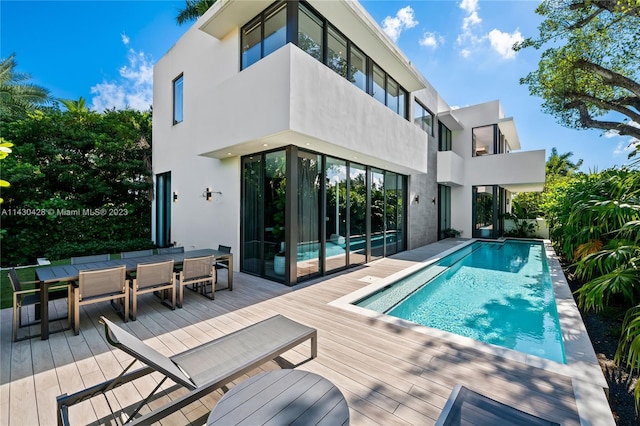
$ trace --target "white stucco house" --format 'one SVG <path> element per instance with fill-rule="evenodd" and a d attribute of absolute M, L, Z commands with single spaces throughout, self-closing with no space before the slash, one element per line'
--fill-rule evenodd
<path fill-rule="evenodd" d="M 501 212 L 508 211 L 512 191 L 543 190 L 545 163 L 545 150 L 517 152 L 521 148 L 513 118 L 505 117 L 498 100 L 453 110 L 356 1 L 260 1 L 220 0 L 188 30 L 154 67 L 153 156 L 156 193 L 153 217 L 153 236 L 158 246 L 177 245 L 190 249 L 232 245 L 236 269 L 290 285 L 429 243 L 446 236 L 448 228 L 462 231 L 462 237 L 498 238 L 502 232 Z"/>

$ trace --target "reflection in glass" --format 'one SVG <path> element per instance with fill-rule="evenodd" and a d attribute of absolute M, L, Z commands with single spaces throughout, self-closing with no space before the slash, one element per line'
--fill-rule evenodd
<path fill-rule="evenodd" d="M 349 170 L 350 187 L 349 196 L 349 212 L 350 226 L 349 259 L 350 265 L 364 264 L 366 261 L 366 214 L 367 204 L 366 171 L 363 165 L 351 163 Z"/>
<path fill-rule="evenodd" d="M 395 173 L 389 172 L 385 173 L 384 181 L 386 201 L 385 208 L 385 219 L 386 223 L 384 241 L 386 244 L 386 256 L 394 254 L 398 251 L 397 246 L 397 238 L 400 228 L 399 229 L 398 206 L 399 199 L 398 194 L 398 177 Z"/>
<path fill-rule="evenodd" d="M 333 29 L 331 26 L 328 30 L 327 38 L 328 49 L 327 66 L 346 79 L 348 70 L 347 63 L 347 40 Z"/>
<path fill-rule="evenodd" d="M 319 220 L 320 196 L 320 180 L 322 176 L 321 155 L 300 151 L 298 155 L 298 230 L 297 253 L 297 277 L 303 278 L 318 274 L 320 270 L 320 224 Z"/>
<path fill-rule="evenodd" d="M 366 92 L 367 89 L 366 86 L 367 79 L 366 74 L 366 58 L 364 54 L 358 49 L 352 45 L 350 52 L 350 59 L 351 59 L 349 80 L 362 90 Z"/>
<path fill-rule="evenodd" d="M 285 151 L 279 151 L 265 154 L 264 189 L 264 249 L 265 275 L 280 280 L 284 280 L 285 270 L 285 257 L 283 252 L 285 237 L 285 215 L 286 193 L 286 158 Z"/>
<path fill-rule="evenodd" d="M 263 187 L 263 172 L 262 168 L 261 155 L 243 158 L 243 193 L 242 197 L 243 203 L 243 237 L 241 254 L 242 256 L 242 267 L 243 271 L 256 274 L 261 274 L 262 265 L 261 252 L 261 245 L 262 241 L 261 232 L 262 210 L 261 194 Z"/>
<path fill-rule="evenodd" d="M 242 53 L 242 69 L 244 69 L 262 58 L 261 47 L 261 22 L 259 18 L 243 28 L 241 37 Z"/>
<path fill-rule="evenodd" d="M 452 151 L 452 135 L 451 130 L 446 127 L 441 121 L 438 124 L 439 132 L 438 130 L 439 144 L 439 151 Z"/>
<path fill-rule="evenodd" d="M 346 196 L 347 170 L 345 161 L 327 157 L 325 173 L 326 185 L 326 236 L 325 267 L 326 271 L 329 271 L 346 267 L 346 252 L 345 252 L 347 232 L 346 227 L 346 217 L 347 213 L 346 209 L 347 201 Z"/>
<path fill-rule="evenodd" d="M 173 113 L 174 121 L 174 125 L 183 121 L 183 77 L 182 75 L 175 80 L 174 81 L 174 92 L 173 90 L 174 98 Z"/>
<path fill-rule="evenodd" d="M 264 29 L 264 46 L 263 57 L 265 57 L 274 51 L 286 44 L 286 4 L 284 3 L 274 10 L 270 12 L 265 16 Z"/>
<path fill-rule="evenodd" d="M 433 135 L 432 131 L 433 121 L 433 114 L 427 110 L 424 106 L 415 100 L 413 106 L 413 111 L 414 123 L 420 127 L 424 131 L 429 135 Z"/>
<path fill-rule="evenodd" d="M 392 79 L 388 77 L 387 84 L 387 105 L 393 112 L 399 113 L 399 87 L 397 83 Z"/>
<path fill-rule="evenodd" d="M 385 80 L 385 74 L 383 70 L 379 67 L 373 63 L 373 97 L 384 105 L 386 103 Z"/>
<path fill-rule="evenodd" d="M 379 258 L 384 255 L 384 233 L 385 229 L 384 214 L 385 201 L 384 192 L 384 174 L 382 170 L 372 168 L 371 171 L 371 231 L 371 260 Z"/>
<path fill-rule="evenodd" d="M 306 7 L 302 3 L 299 6 L 299 24 L 298 46 L 313 57 L 322 62 L 323 60 L 323 22 Z"/>
<path fill-rule="evenodd" d="M 492 238 L 494 235 L 494 186 L 474 186 L 473 191 L 475 208 L 474 215 L 474 222 L 473 237 L 488 238 Z"/>

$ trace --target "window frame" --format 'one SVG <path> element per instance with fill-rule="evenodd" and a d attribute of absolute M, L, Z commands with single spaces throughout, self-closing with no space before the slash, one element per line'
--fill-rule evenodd
<path fill-rule="evenodd" d="M 172 119 L 173 125 L 176 125 L 184 121 L 184 73 L 180 73 L 177 77 L 173 79 L 172 84 L 173 99 L 172 108 Z M 180 88 L 181 86 L 180 95 L 180 108 L 181 116 L 179 122 L 176 117 L 177 105 L 176 89 L 178 81 L 180 81 Z"/>
<path fill-rule="evenodd" d="M 430 136 L 434 137 L 434 133 L 435 115 L 416 97 L 414 97 L 414 106 L 413 110 L 412 119 L 413 123 L 415 124 L 422 130 Z M 423 112 L 427 114 L 431 117 L 431 123 L 429 127 L 429 131 L 423 128 L 421 124 L 416 123 L 417 116 L 416 115 L 416 107 L 415 109 L 416 103 L 420 107 Z M 424 113 L 420 118 L 423 120 L 425 116 Z"/>

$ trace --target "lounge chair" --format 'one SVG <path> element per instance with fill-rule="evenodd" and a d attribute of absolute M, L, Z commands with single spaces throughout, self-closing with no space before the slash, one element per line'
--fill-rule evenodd
<path fill-rule="evenodd" d="M 460 425 L 489 426 L 500 425 L 543 426 L 559 426 L 559 424 L 521 411 L 513 407 L 494 400 L 458 384 L 454 388 L 449 397 L 435 425 L 436 426 L 455 426 Z"/>
<path fill-rule="evenodd" d="M 291 320 L 281 315 L 277 315 L 171 357 L 166 357 L 102 316 L 101 321 L 105 326 L 105 332 L 108 342 L 132 356 L 133 360 L 120 375 L 113 379 L 71 395 L 64 394 L 57 397 L 58 425 L 68 425 L 68 407 L 106 392 L 121 385 L 156 371 L 161 373 L 165 376 L 152 391 L 128 417 L 133 418 L 168 378 L 177 384 L 187 388 L 189 392 L 167 404 L 140 417 L 131 420 L 130 424 L 149 424 L 157 422 L 174 412 L 232 381 L 309 339 L 311 340 L 311 358 L 317 357 L 317 330 Z M 128 373 L 127 372 L 138 360 L 147 366 Z"/>

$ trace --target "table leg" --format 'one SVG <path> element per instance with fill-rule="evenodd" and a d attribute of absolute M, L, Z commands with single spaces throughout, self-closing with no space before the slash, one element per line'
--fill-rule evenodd
<path fill-rule="evenodd" d="M 234 256 L 230 255 L 228 261 L 228 286 L 230 291 L 234 290 L 233 289 L 233 257 Z"/>
<path fill-rule="evenodd" d="M 47 340 L 49 337 L 49 331 L 48 324 L 49 320 L 48 309 L 48 286 L 45 282 L 41 282 L 40 287 L 40 313 L 41 335 L 41 340 Z"/>

